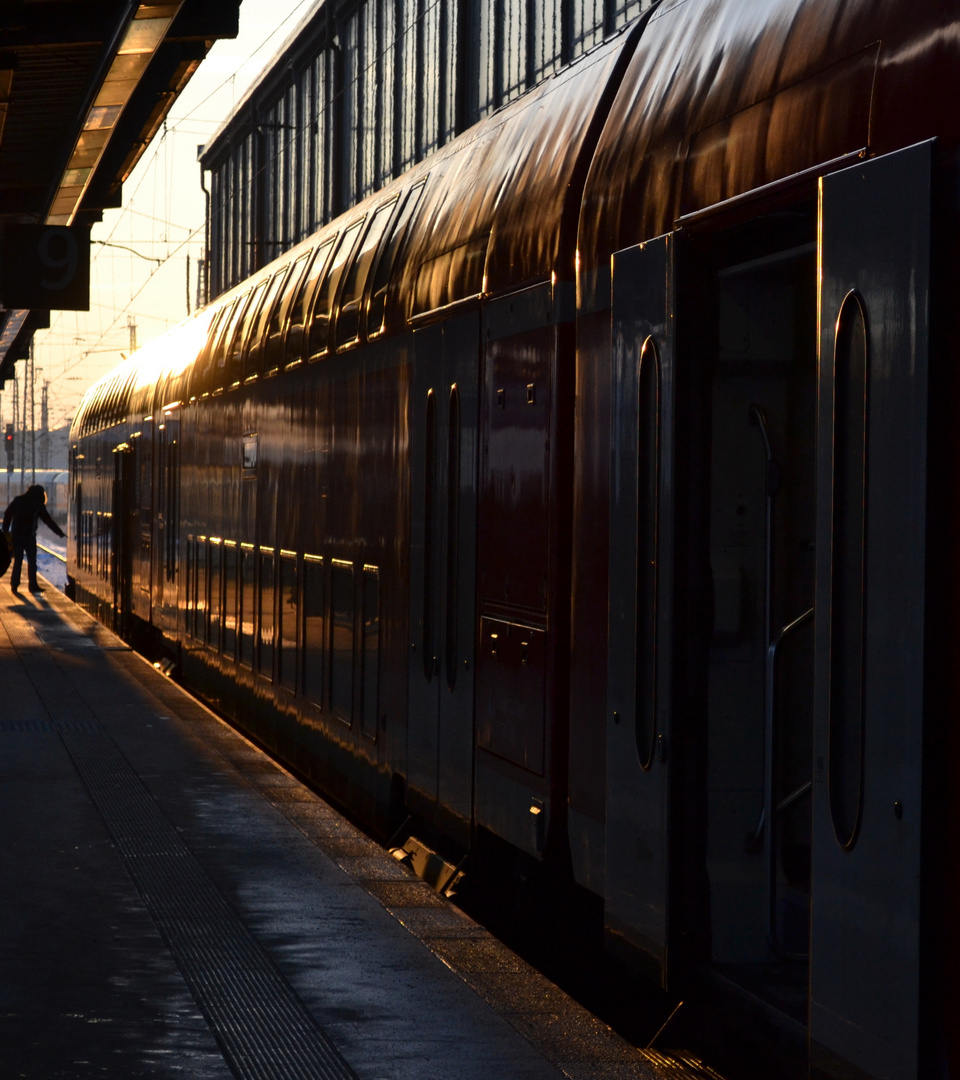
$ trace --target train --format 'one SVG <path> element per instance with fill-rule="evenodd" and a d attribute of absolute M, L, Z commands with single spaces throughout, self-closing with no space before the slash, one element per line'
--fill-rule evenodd
<path fill-rule="evenodd" d="M 451 864 L 491 840 L 533 865 L 559 867 L 601 904 L 607 947 L 676 995 L 708 994 L 731 1032 L 760 1031 L 784 1053 L 783 1076 L 908 1080 L 960 1077 L 960 933 L 952 908 L 960 865 L 957 490 L 960 216 L 960 8 L 943 0 L 662 0 L 615 36 L 507 105 L 139 352 L 89 390 L 71 428 L 69 578 L 75 599 L 126 637 L 152 640 L 187 686 L 383 838 L 403 827 Z"/>

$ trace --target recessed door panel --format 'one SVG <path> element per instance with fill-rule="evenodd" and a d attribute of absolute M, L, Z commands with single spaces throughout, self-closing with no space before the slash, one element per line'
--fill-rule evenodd
<path fill-rule="evenodd" d="M 932 144 L 923 144 L 823 178 L 820 209 L 820 309 L 815 701 L 810 1035 L 813 1075 L 844 1076 L 861 1073 L 903 1080 L 919 1077 L 921 782 L 922 778 L 928 329 Z"/>
<path fill-rule="evenodd" d="M 479 321 L 475 313 L 443 325 L 424 328 L 414 338 L 415 371 L 411 423 L 411 622 L 408 749 L 409 766 L 408 781 L 411 808 L 428 816 L 436 812 L 448 817 L 455 832 L 459 821 L 466 838 L 472 816 L 473 786 L 476 523 L 477 428 Z"/>

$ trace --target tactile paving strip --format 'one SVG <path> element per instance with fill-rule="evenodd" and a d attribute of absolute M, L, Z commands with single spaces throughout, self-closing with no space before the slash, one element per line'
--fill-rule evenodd
<path fill-rule="evenodd" d="M 59 722 L 60 705 L 68 698 L 73 716 L 86 710 L 50 652 L 41 646 L 43 635 L 18 618 L 4 618 L 3 625 L 47 711 L 51 721 L 6 721 L 3 730 L 55 731 L 62 740 L 116 844 L 131 875 L 238 1080 L 357 1080 L 354 1072 L 204 872 L 171 823 L 164 816 L 123 755 L 96 719 Z"/>

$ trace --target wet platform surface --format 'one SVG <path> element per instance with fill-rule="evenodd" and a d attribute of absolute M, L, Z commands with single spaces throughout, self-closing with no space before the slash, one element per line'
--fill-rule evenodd
<path fill-rule="evenodd" d="M 5 580 L 0 588 L 0 1078 L 121 1078 L 384 1080 L 448 1075 L 458 1080 L 714 1076 L 695 1060 L 634 1049 L 407 870 L 303 785 L 168 680 L 50 586 L 41 596 L 12 596 Z"/>

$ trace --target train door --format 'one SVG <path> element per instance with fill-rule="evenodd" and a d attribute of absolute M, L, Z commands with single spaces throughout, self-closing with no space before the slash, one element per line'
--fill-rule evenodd
<path fill-rule="evenodd" d="M 763 215 L 744 225 L 704 238 L 688 255 L 705 261 L 705 283 L 692 271 L 682 307 L 691 323 L 687 357 L 692 364 L 698 352 L 711 358 L 700 389 L 708 454 L 700 459 L 706 563 L 711 613 L 704 653 L 706 724 L 703 780 L 706 799 L 705 863 L 709 888 L 709 954 L 714 970 L 778 1012 L 801 1043 L 806 1024 L 809 967 L 811 774 L 813 723 L 813 624 L 816 514 L 817 276 L 813 204 Z"/>
<path fill-rule="evenodd" d="M 923 751 L 928 320 L 930 280 L 931 144 L 922 144 L 825 177 L 821 183 L 820 397 L 818 466 L 813 857 L 810 1029 L 812 1072 L 819 1076 L 868 1075 L 910 1080 L 921 1074 L 918 1059 L 929 1041 L 920 1038 L 922 986 L 920 977 L 921 779 Z"/>
<path fill-rule="evenodd" d="M 138 571 L 139 593 L 135 603 L 135 613 L 146 622 L 151 621 L 153 569 L 152 562 L 153 542 L 153 502 L 154 480 L 153 471 L 155 426 L 151 418 L 145 418 L 141 432 L 135 441 L 135 454 L 137 473 L 137 508 L 139 515 Z"/>
<path fill-rule="evenodd" d="M 114 630 L 121 635 L 127 633 L 131 604 L 132 574 L 132 562 L 135 540 L 131 527 L 131 520 L 136 511 L 135 492 L 135 457 L 129 444 L 123 443 L 114 450 L 114 492 L 112 522 L 114 531 L 113 546 L 115 554 L 113 570 L 113 598 Z"/>
<path fill-rule="evenodd" d="M 611 487 L 606 832 L 605 920 L 609 944 L 644 956 L 658 982 L 667 985 L 669 768 L 671 603 L 670 598 L 672 516 L 665 512 L 672 500 L 673 333 L 669 316 L 668 288 L 672 265 L 672 238 L 664 237 L 614 255 L 613 469 Z"/>
<path fill-rule="evenodd" d="M 801 1025 L 805 1024 L 809 906 L 816 390 L 816 275 L 815 220 L 812 203 L 793 213 L 763 215 L 746 224 L 654 240 L 614 256 L 613 472 L 611 489 L 606 844 L 606 917 L 608 936 L 647 957 L 665 986 L 679 954 L 690 963 L 706 959 L 711 969 Z"/>
<path fill-rule="evenodd" d="M 161 613 L 161 627 L 168 636 L 176 637 L 177 607 L 177 575 L 179 551 L 179 505 L 180 411 L 178 405 L 164 410 L 162 420 L 158 428 L 159 455 L 157 497 L 155 567 L 155 605 Z"/>
<path fill-rule="evenodd" d="M 411 808 L 431 821 L 435 816 L 464 843 L 468 842 L 473 805 L 473 788 L 477 430 L 479 314 L 472 313 L 445 323 L 424 328 L 414 334 L 414 387 L 411 408 L 411 627 L 413 631 L 410 654 L 408 750 L 408 800 Z"/>

